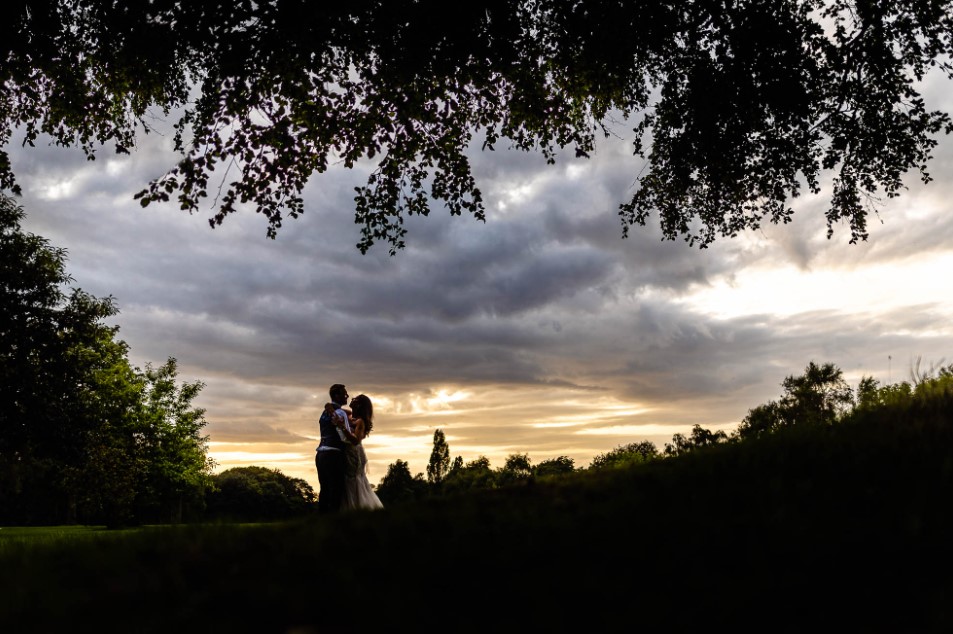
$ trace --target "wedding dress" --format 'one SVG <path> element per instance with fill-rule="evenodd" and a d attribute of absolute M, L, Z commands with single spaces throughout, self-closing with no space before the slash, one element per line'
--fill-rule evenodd
<path fill-rule="evenodd" d="M 342 505 L 343 510 L 360 509 L 380 509 L 384 506 L 377 496 L 367 478 L 367 460 L 363 445 L 347 445 L 347 466 L 344 499 Z"/>

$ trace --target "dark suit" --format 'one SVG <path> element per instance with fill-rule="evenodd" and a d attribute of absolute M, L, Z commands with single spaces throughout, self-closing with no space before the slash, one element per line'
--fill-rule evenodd
<path fill-rule="evenodd" d="M 324 411 L 319 420 L 319 424 L 321 439 L 316 451 L 316 466 L 319 483 L 319 489 L 318 510 L 320 514 L 334 513 L 340 510 L 345 490 L 345 468 L 346 464 L 345 445 L 339 435 L 338 430 L 332 420 L 332 416 Z"/>

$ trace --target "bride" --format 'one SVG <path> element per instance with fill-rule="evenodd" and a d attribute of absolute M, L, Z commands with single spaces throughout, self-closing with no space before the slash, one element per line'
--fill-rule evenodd
<path fill-rule="evenodd" d="M 345 489 L 342 510 L 361 509 L 378 509 L 383 507 L 367 478 L 367 458 L 362 442 L 370 433 L 373 427 L 373 404 L 367 395 L 361 394 L 351 399 L 350 412 L 344 410 L 348 416 L 347 424 L 337 416 L 334 420 L 348 441 L 345 451 L 346 459 L 346 470 Z"/>

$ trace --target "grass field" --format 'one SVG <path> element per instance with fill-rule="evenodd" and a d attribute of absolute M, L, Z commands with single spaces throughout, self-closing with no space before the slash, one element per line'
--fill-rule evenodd
<path fill-rule="evenodd" d="M 111 537 L 121 534 L 142 530 L 141 528 L 130 529 L 122 531 L 109 531 L 103 526 L 46 526 L 34 527 L 0 527 L 0 550 L 17 545 L 41 545 L 67 541 L 101 537 Z"/>
<path fill-rule="evenodd" d="M 119 547 L 133 539 L 140 539 L 144 542 L 155 541 L 163 541 L 176 531 L 194 534 L 196 530 L 201 530 L 201 525 L 193 524 L 181 525 L 150 525 L 118 529 L 109 529 L 103 526 L 68 525 L 54 526 L 14 526 L 0 527 L 0 556 L 27 556 L 34 553 L 38 556 L 49 550 L 84 548 L 95 543 L 114 544 Z M 268 525 L 263 523 L 207 524 L 208 530 L 240 530 L 251 527 Z"/>

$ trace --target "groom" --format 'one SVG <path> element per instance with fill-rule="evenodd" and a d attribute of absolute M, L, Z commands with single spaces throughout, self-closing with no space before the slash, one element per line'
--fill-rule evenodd
<path fill-rule="evenodd" d="M 323 515 L 339 512 L 342 503 L 345 487 L 346 458 L 344 437 L 334 420 L 334 416 L 339 416 L 347 420 L 341 408 L 348 403 L 348 392 L 343 384 L 335 384 L 330 387 L 329 396 L 335 407 L 335 415 L 333 416 L 325 410 L 319 420 L 320 442 L 316 449 L 316 467 L 318 475 L 319 487 L 318 512 Z"/>

